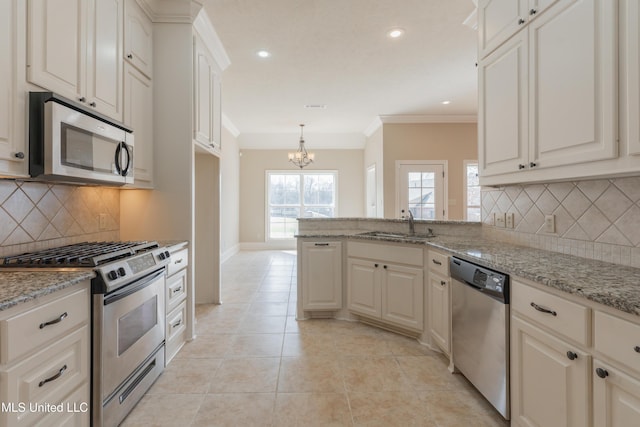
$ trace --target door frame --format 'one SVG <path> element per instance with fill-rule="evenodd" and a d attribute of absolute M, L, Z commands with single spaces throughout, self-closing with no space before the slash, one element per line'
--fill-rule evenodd
<path fill-rule="evenodd" d="M 447 220 L 449 212 L 448 193 L 448 160 L 395 160 L 395 211 L 396 213 L 395 218 L 400 218 L 400 212 L 401 208 L 400 203 L 400 194 L 401 190 L 400 185 L 400 172 L 401 166 L 408 165 L 418 165 L 422 166 L 427 165 L 431 165 L 442 166 L 444 171 L 443 184 L 443 204 L 444 214 L 442 220 Z"/>

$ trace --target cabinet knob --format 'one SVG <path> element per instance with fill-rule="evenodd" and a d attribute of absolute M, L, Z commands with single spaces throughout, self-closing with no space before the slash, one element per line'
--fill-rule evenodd
<path fill-rule="evenodd" d="M 84 97 L 79 97 L 78 100 L 79 102 L 83 102 L 83 104 L 86 100 L 86 98 Z"/>
<path fill-rule="evenodd" d="M 567 353 L 566 354 L 569 360 L 574 360 L 578 358 L 578 356 L 575 352 L 571 351 L 567 351 Z"/>
<path fill-rule="evenodd" d="M 604 379 L 605 378 L 609 375 L 607 370 L 600 368 L 595 369 L 597 376 Z"/>
<path fill-rule="evenodd" d="M 537 10 L 535 9 L 531 9 L 529 12 L 530 15 L 535 15 L 537 12 Z"/>
<path fill-rule="evenodd" d="M 537 164 L 533 162 L 530 162 L 529 165 L 532 169 L 533 168 L 537 166 Z"/>
<path fill-rule="evenodd" d="M 524 164 L 519 164 L 518 167 L 518 169 L 522 170 L 523 169 L 526 167 Z"/>
<path fill-rule="evenodd" d="M 14 157 L 20 159 L 24 159 L 25 155 L 24 156 L 24 152 L 16 152 L 15 154 L 14 152 Z"/>
<path fill-rule="evenodd" d="M 380 265 L 376 263 L 374 265 L 375 269 L 376 268 Z"/>
<path fill-rule="evenodd" d="M 640 353 L 640 346 L 635 346 L 634 349 L 635 352 Z"/>
<path fill-rule="evenodd" d="M 527 21 L 523 20 L 525 19 L 519 18 L 518 23 L 518 25 L 521 25 L 525 23 Z"/>
<path fill-rule="evenodd" d="M 132 59 L 133 57 L 134 56 L 130 53 L 126 55 L 128 56 L 127 57 L 128 59 Z"/>
<path fill-rule="evenodd" d="M 446 285 L 446 281 L 440 281 L 441 286 L 445 286 Z"/>
<path fill-rule="evenodd" d="M 96 102 L 91 102 L 89 105 L 89 106 L 94 107 L 96 107 Z"/>
<path fill-rule="evenodd" d="M 383 268 L 386 269 L 387 269 L 387 265 L 384 265 Z"/>

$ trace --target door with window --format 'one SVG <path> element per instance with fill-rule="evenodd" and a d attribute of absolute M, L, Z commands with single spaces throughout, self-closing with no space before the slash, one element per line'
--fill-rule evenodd
<path fill-rule="evenodd" d="M 415 219 L 436 220 L 447 219 L 446 207 L 444 201 L 446 196 L 445 163 L 411 163 L 399 161 L 398 166 L 398 188 L 399 199 L 398 213 L 399 217 L 408 216 L 408 209 L 412 212 Z"/>

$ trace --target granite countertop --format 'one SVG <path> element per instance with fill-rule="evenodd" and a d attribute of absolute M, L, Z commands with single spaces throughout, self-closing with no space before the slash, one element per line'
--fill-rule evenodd
<path fill-rule="evenodd" d="M 477 264 L 548 286 L 628 313 L 640 316 L 640 269 L 538 249 L 499 242 L 483 238 L 469 238 L 442 235 L 429 239 L 410 240 L 397 238 L 387 238 L 375 237 L 359 234 L 309 233 L 297 237 L 306 238 L 339 237 L 362 240 L 369 240 L 419 244 L 431 246 Z"/>
<path fill-rule="evenodd" d="M 42 271 L 10 272 L 0 271 L 0 312 L 21 303 L 41 297 L 74 285 L 82 281 L 92 279 L 96 274 L 91 270 L 79 270 L 75 271 Z"/>

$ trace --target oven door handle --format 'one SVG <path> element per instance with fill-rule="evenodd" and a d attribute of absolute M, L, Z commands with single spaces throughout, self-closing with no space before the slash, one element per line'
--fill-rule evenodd
<path fill-rule="evenodd" d="M 110 294 L 105 296 L 104 301 L 104 306 L 108 305 L 126 297 L 150 285 L 159 278 L 165 274 L 165 270 L 163 266 L 163 268 L 152 273 L 134 282 L 129 285 L 119 289 Z"/>

